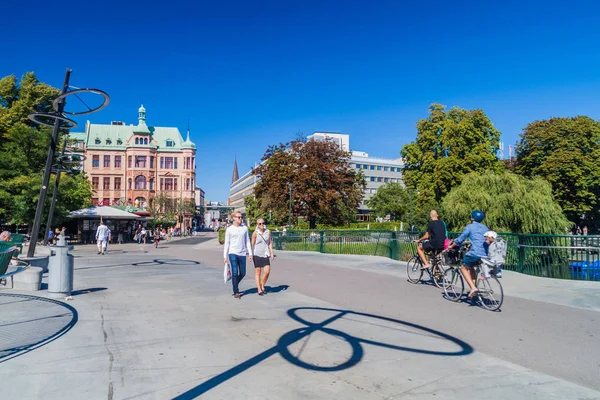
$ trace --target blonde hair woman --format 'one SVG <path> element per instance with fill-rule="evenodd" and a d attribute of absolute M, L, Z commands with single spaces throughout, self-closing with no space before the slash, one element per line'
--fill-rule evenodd
<path fill-rule="evenodd" d="M 273 259 L 274 255 L 272 242 L 270 232 L 265 225 L 264 219 L 258 219 L 256 228 L 252 236 L 251 243 L 254 257 L 253 259 L 255 267 L 255 279 L 258 291 L 258 295 L 262 296 L 262 295 L 266 294 L 265 285 L 268 279 L 270 272 L 270 263 Z M 264 274 L 261 275 L 264 268 Z"/>
<path fill-rule="evenodd" d="M 11 233 L 8 231 L 2 231 L 4 232 L 0 233 L 0 241 L 10 241 L 11 237 Z"/>

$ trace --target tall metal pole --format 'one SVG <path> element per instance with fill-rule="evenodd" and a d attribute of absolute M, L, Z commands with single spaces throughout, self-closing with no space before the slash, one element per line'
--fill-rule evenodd
<path fill-rule="evenodd" d="M 45 200 L 55 153 L 57 145 L 59 131 L 60 131 L 61 120 L 56 119 L 55 121 L 44 172 L 42 184 L 36 210 L 27 257 L 33 257 L 34 255 L 40 228 L 42 215 L 44 210 Z M 61 92 L 61 95 L 67 92 L 70 75 L 72 70 L 67 68 L 63 85 Z M 64 100 L 59 103 L 57 113 L 61 115 L 64 109 L 65 102 Z"/>
<path fill-rule="evenodd" d="M 293 184 L 291 183 L 289 183 L 289 191 L 290 189 L 289 196 L 289 219 L 288 224 L 291 228 L 293 222 L 292 213 L 292 194 Z"/>
<path fill-rule="evenodd" d="M 409 204 L 410 210 L 409 208 L 410 222 L 410 229 L 412 232 L 413 227 L 412 220 L 412 189 L 409 189 Z"/>
<path fill-rule="evenodd" d="M 62 163 L 59 163 L 56 175 L 54 188 L 51 203 L 48 214 L 46 228 L 44 232 L 48 232 L 49 229 L 51 229 L 53 217 L 56 201 L 60 179 L 62 166 Z M 62 152 L 63 156 L 66 150 L 67 141 L 66 136 L 63 143 Z M 48 240 L 48 235 L 44 234 L 43 244 L 47 246 Z"/>

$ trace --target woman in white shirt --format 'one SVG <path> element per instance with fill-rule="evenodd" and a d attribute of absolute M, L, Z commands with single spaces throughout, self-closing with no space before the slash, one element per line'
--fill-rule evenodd
<path fill-rule="evenodd" d="M 270 232 L 266 227 L 263 219 L 258 219 L 256 228 L 252 236 L 251 243 L 254 257 L 255 273 L 255 279 L 258 291 L 258 295 L 262 295 L 266 294 L 265 285 L 268 279 L 270 272 L 270 263 L 273 259 L 274 255 L 272 241 L 270 236 Z M 261 280 L 261 273 L 264 267 L 264 273 Z"/>

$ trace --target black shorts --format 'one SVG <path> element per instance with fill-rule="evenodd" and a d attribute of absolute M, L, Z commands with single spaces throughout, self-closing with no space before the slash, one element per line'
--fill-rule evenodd
<path fill-rule="evenodd" d="M 264 257 L 254 256 L 253 259 L 253 263 L 254 261 L 255 268 L 260 268 L 271 265 L 270 264 L 270 260 L 269 257 Z"/>
<path fill-rule="evenodd" d="M 425 252 L 429 253 L 435 251 L 433 250 L 441 251 L 444 249 L 435 249 L 432 245 L 429 240 L 426 240 L 422 242 L 422 247 Z"/>

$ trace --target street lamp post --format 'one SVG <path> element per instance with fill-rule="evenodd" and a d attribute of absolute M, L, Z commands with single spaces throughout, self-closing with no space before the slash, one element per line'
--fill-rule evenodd
<path fill-rule="evenodd" d="M 288 184 L 289 188 L 289 219 L 288 224 L 291 228 L 293 220 L 292 215 L 292 197 L 293 183 L 290 183 Z"/>
<path fill-rule="evenodd" d="M 408 190 L 409 194 L 409 216 L 410 230 L 414 229 L 413 228 L 412 217 L 412 189 L 410 189 Z"/>

